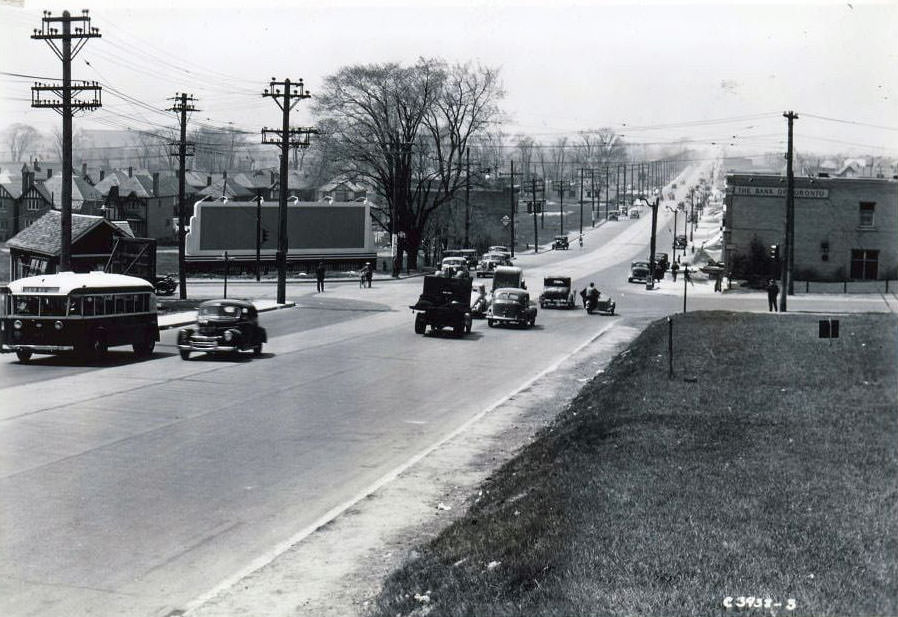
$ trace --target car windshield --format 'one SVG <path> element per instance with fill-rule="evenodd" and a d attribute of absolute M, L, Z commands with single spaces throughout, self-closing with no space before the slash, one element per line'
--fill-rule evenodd
<path fill-rule="evenodd" d="M 219 319 L 238 319 L 241 313 L 241 307 L 232 305 L 213 305 L 200 307 L 198 313 L 200 317 Z"/>
<path fill-rule="evenodd" d="M 516 302 L 520 301 L 523 296 L 523 294 L 515 292 L 502 292 L 498 294 L 496 299 L 499 301 Z"/>
<path fill-rule="evenodd" d="M 544 287 L 566 287 L 570 286 L 570 282 L 568 280 L 561 278 L 552 278 L 544 280 Z"/>
<path fill-rule="evenodd" d="M 635 268 L 647 268 L 649 267 L 649 263 L 647 262 L 633 262 L 632 267 Z"/>

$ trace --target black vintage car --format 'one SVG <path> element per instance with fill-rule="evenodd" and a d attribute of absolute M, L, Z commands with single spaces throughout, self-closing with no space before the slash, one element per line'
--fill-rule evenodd
<path fill-rule="evenodd" d="M 433 275 L 426 275 L 423 281 L 423 290 L 416 304 L 409 306 L 413 311 L 417 311 L 414 327 L 415 334 L 425 334 L 428 325 L 432 331 L 451 328 L 456 336 L 460 336 L 471 331 L 472 318 L 471 313 L 471 300 L 472 282 L 470 278 L 449 278 Z"/>
<path fill-rule="evenodd" d="M 544 278 L 543 285 L 543 291 L 539 298 L 539 303 L 541 308 L 557 307 L 558 308 L 574 308 L 576 305 L 576 299 L 575 294 L 571 286 L 571 277 L 566 277 L 554 276 Z"/>
<path fill-rule="evenodd" d="M 245 350 L 252 350 L 253 354 L 259 356 L 262 352 L 263 344 L 267 342 L 267 331 L 258 324 L 258 311 L 252 303 L 235 299 L 220 299 L 203 302 L 198 308 L 197 326 L 183 328 L 178 332 L 177 345 L 181 358 L 187 360 L 192 352 L 229 353 L 235 354 Z"/>
<path fill-rule="evenodd" d="M 556 235 L 553 240 L 552 247 L 553 250 L 569 250 L 569 238 L 565 235 Z"/>
<path fill-rule="evenodd" d="M 537 312 L 536 306 L 530 302 L 529 293 L 526 289 L 518 288 L 500 288 L 493 291 L 493 301 L 487 313 L 487 323 L 491 327 L 497 324 L 509 324 L 524 327 L 532 327 L 535 323 Z"/>
<path fill-rule="evenodd" d="M 628 282 L 644 283 L 651 280 L 651 271 L 649 262 L 645 261 L 633 261 L 631 264 L 630 274 L 628 278 Z"/>

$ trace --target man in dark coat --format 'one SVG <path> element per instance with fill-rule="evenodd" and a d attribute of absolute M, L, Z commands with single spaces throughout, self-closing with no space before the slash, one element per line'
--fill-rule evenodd
<path fill-rule="evenodd" d="M 776 283 L 774 279 L 770 279 L 766 288 L 768 297 L 768 308 L 769 312 L 778 312 L 777 299 L 779 292 L 779 288 Z"/>
<path fill-rule="evenodd" d="M 326 270 L 324 262 L 321 260 L 316 268 L 317 292 L 324 292 L 324 282 Z"/>

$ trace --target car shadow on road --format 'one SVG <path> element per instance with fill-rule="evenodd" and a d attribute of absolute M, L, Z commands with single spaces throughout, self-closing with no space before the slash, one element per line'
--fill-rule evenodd
<path fill-rule="evenodd" d="M 184 361 L 203 361 L 230 364 L 239 364 L 248 363 L 255 360 L 263 360 L 275 358 L 276 354 L 268 352 L 264 352 L 258 355 L 247 353 L 232 354 L 230 353 L 220 353 L 216 354 L 204 352 L 191 353 L 189 358 Z"/>
<path fill-rule="evenodd" d="M 61 367 L 83 367 L 104 368 L 130 365 L 150 361 L 170 354 L 156 352 L 148 355 L 137 356 L 132 351 L 109 351 L 100 358 L 92 358 L 70 352 L 47 355 L 37 355 L 25 362 L 15 360 L 14 364 L 34 366 Z"/>
<path fill-rule="evenodd" d="M 428 339 L 447 339 L 461 341 L 475 341 L 482 338 L 483 334 L 474 330 L 462 336 L 457 336 L 450 330 L 439 330 L 437 331 L 429 331 L 422 337 Z"/>

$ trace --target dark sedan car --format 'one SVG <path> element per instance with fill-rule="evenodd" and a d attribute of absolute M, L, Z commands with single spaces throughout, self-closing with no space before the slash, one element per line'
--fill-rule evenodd
<path fill-rule="evenodd" d="M 543 291 L 539 298 L 539 303 L 541 308 L 553 307 L 568 308 L 574 308 L 576 305 L 576 298 L 572 286 L 570 277 L 564 277 L 556 276 L 554 277 L 545 277 L 543 283 Z"/>
<path fill-rule="evenodd" d="M 251 349 L 254 355 L 260 355 L 268 337 L 265 329 L 258 324 L 258 311 L 252 303 L 234 299 L 207 300 L 198 307 L 197 326 L 184 328 L 178 332 L 177 345 L 182 359 L 187 360 L 192 352 L 235 353 Z"/>
<path fill-rule="evenodd" d="M 631 270 L 628 278 L 628 282 L 646 283 L 651 278 L 649 261 L 634 261 L 631 265 Z"/>
<path fill-rule="evenodd" d="M 530 300 L 528 291 L 521 288 L 500 288 L 493 291 L 493 301 L 487 313 L 487 323 L 491 327 L 497 324 L 511 324 L 529 328 L 535 324 L 537 308 Z"/>

